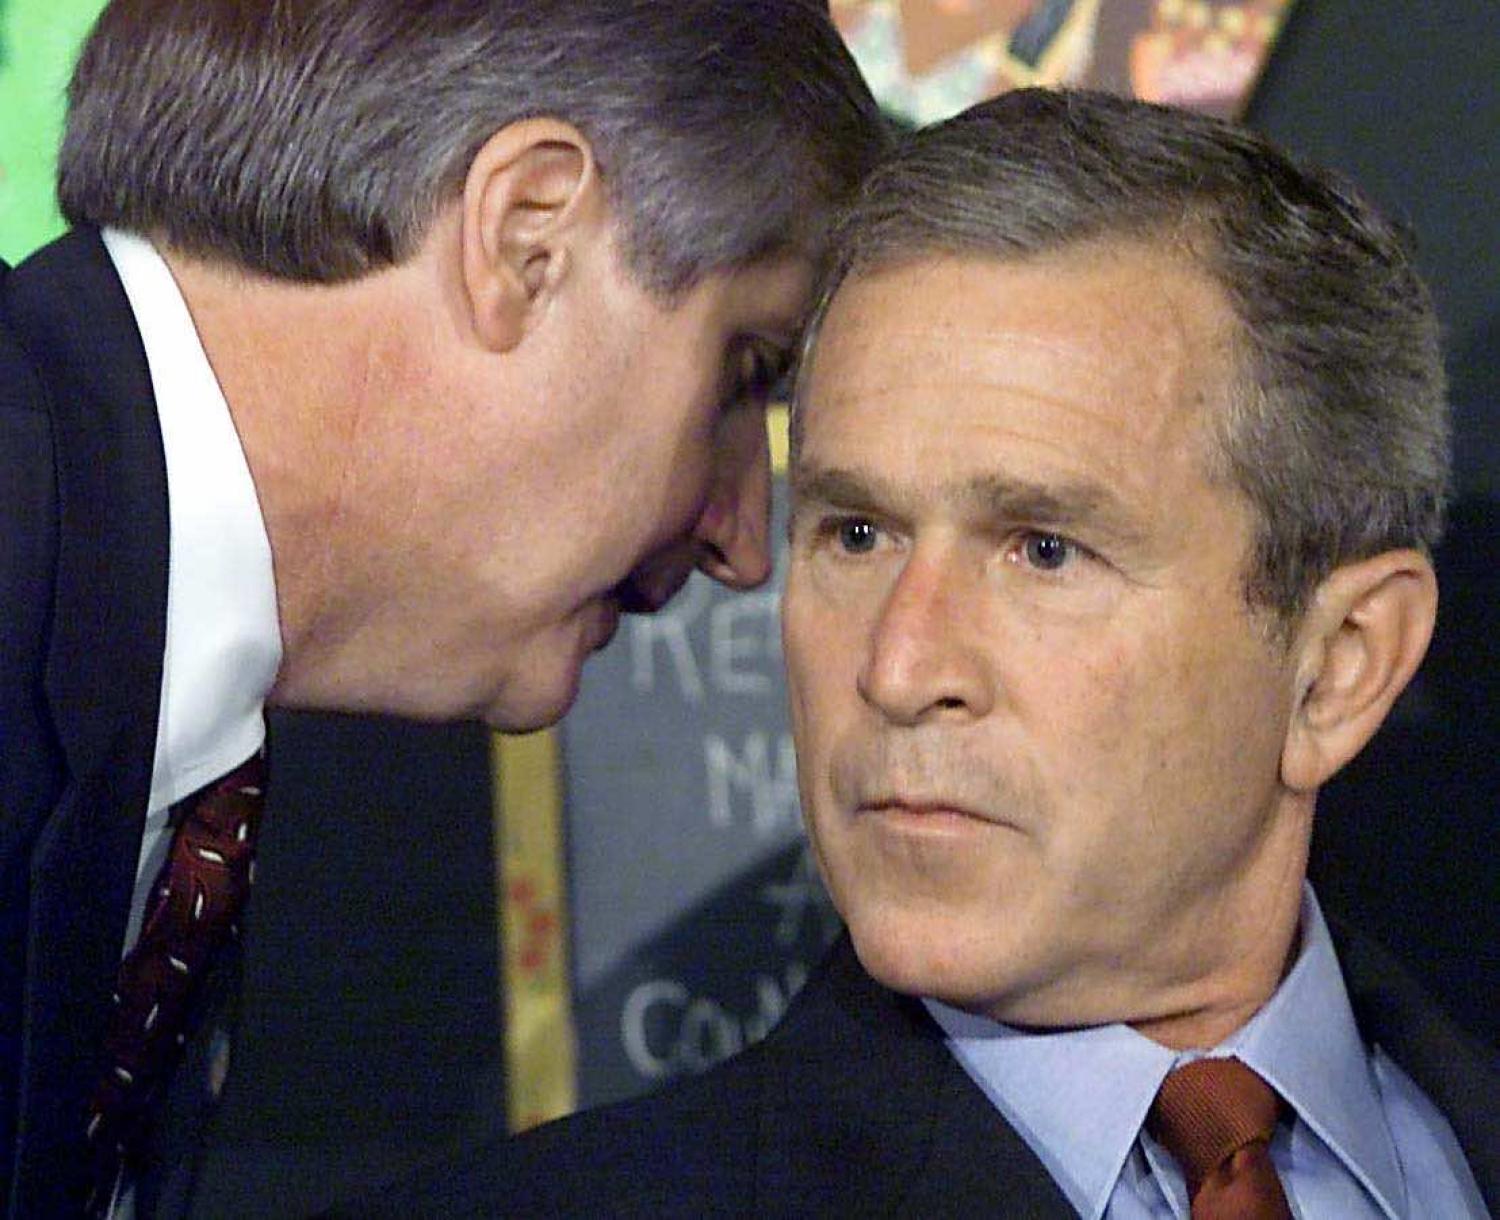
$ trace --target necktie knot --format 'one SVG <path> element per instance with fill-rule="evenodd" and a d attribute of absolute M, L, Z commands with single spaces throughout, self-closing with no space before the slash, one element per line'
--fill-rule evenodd
<path fill-rule="evenodd" d="M 1236 1059 L 1206 1057 L 1174 1069 L 1164 1081 L 1147 1121 L 1147 1128 L 1181 1166 L 1187 1180 L 1194 1220 L 1278 1218 L 1291 1215 L 1267 1150 L 1283 1104 L 1273 1090 L 1255 1071 Z"/>

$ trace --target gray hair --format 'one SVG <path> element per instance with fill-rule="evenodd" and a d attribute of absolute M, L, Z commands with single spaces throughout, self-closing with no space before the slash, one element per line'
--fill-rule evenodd
<path fill-rule="evenodd" d="M 459 193 L 473 158 L 489 137 L 508 123 L 545 114 L 575 124 L 591 142 L 612 209 L 622 223 L 624 256 L 639 280 L 667 296 L 713 273 L 785 249 L 817 249 L 826 215 L 851 190 L 885 144 L 879 112 L 822 4 L 811 0 L 110 0 L 86 42 L 70 87 L 57 193 L 68 220 L 142 231 L 193 254 L 295 281 L 340 282 L 404 260 L 418 248 L 439 208 Z"/>
<path fill-rule="evenodd" d="M 1450 479 L 1449 427 L 1438 325 L 1428 292 L 1413 266 L 1409 238 L 1336 175 L 1300 163 L 1244 128 L 1198 114 L 1086 91 L 1021 90 L 904 138 L 851 204 L 835 233 L 829 271 L 806 341 L 808 352 L 837 289 L 846 279 L 926 256 L 952 254 L 1019 260 L 1101 239 L 1136 239 L 1185 255 L 1224 289 L 1241 324 L 1231 406 L 1211 423 L 1219 475 L 1239 487 L 1258 517 L 1246 585 L 1247 601 L 1293 622 L 1322 578 L 1342 564 L 1400 546 L 1429 550 L 1440 538 Z M 794 453 L 801 421 L 793 414 Z"/>

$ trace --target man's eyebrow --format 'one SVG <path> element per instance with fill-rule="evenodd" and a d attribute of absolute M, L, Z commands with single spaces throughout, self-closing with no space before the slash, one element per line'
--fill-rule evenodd
<path fill-rule="evenodd" d="M 1129 520 L 1131 516 L 1116 494 L 1103 485 L 1092 481 L 1066 480 L 1053 484 L 1043 484 L 994 476 L 981 476 L 967 481 L 958 497 L 979 514 L 996 519 L 1021 519 L 1059 526 Z"/>
<path fill-rule="evenodd" d="M 1148 541 L 1149 521 L 1111 486 L 1094 479 L 1063 479 L 1046 483 L 996 476 L 980 476 L 966 482 L 958 496 L 970 512 L 984 520 L 1005 523 L 1014 522 L 1079 534 L 1082 541 L 1097 541 L 1123 547 L 1138 547 Z"/>
<path fill-rule="evenodd" d="M 1063 480 L 1047 484 L 995 475 L 982 475 L 938 491 L 938 497 L 947 499 L 969 516 L 992 522 L 1020 522 L 1061 529 L 1080 529 L 1121 542 L 1139 541 L 1145 533 L 1144 524 L 1111 488 L 1092 480 Z M 804 462 L 791 472 L 793 501 L 814 503 L 848 511 L 881 511 L 901 514 L 909 494 L 882 478 L 841 468 L 813 466 Z"/>
<path fill-rule="evenodd" d="M 795 502 L 811 502 L 848 510 L 873 510 L 878 504 L 890 504 L 897 495 L 895 487 L 880 479 L 859 474 L 845 469 L 816 466 L 803 462 L 794 465 L 790 475 L 791 493 Z"/>

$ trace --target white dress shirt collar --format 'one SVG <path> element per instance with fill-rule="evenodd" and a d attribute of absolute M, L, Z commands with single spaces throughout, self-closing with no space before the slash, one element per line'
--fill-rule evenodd
<path fill-rule="evenodd" d="M 107 229 L 102 237 L 122 281 L 144 344 L 158 411 L 166 459 L 170 531 L 166 648 L 150 806 L 155 811 L 175 803 L 253 754 L 264 741 L 263 704 L 280 664 L 282 651 L 271 552 L 255 488 L 230 412 L 183 298 L 166 263 L 145 238 Z"/>
<path fill-rule="evenodd" d="M 1096 1220 L 1102 1213 L 1163 1079 L 1176 1060 L 1176 1053 L 1119 1024 L 1048 1033 L 1020 1030 L 927 999 L 924 1003 L 948 1036 L 950 1049 L 1012 1127 L 1023 1137 L 1080 1216 Z"/>

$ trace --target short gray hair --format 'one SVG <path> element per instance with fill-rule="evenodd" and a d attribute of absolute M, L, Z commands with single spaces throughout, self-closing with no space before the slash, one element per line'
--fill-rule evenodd
<path fill-rule="evenodd" d="M 975 107 L 952 120 L 908 135 L 869 179 L 837 227 L 822 295 L 807 336 L 808 350 L 841 282 L 895 264 L 946 253 L 1020 260 L 1100 239 L 1136 239 L 1185 255 L 1224 289 L 1240 322 L 1240 367 L 1229 410 L 1212 422 L 1221 473 L 1247 496 L 1258 518 L 1245 592 L 1250 603 L 1295 620 L 1321 579 L 1342 564 L 1397 547 L 1433 548 L 1441 534 L 1450 481 L 1449 424 L 1438 324 L 1427 290 L 1414 268 L 1409 237 L 1338 176 L 1300 163 L 1242 127 L 1197 114 L 1088 91 L 1021 90 Z M 794 451 L 801 421 L 793 414 Z"/>
<path fill-rule="evenodd" d="M 817 0 L 110 0 L 85 44 L 70 87 L 70 106 L 59 164 L 59 200 L 69 221 L 144 231 L 190 253 L 292 280 L 332 283 L 400 262 L 416 250 L 440 206 L 457 195 L 474 156 L 493 132 L 519 119 L 547 115 L 574 123 L 592 143 L 612 208 L 622 221 L 626 259 L 640 280 L 666 295 L 779 250 L 817 248 L 828 211 L 850 191 L 884 145 L 884 130 L 873 100 L 826 12 Z"/>

